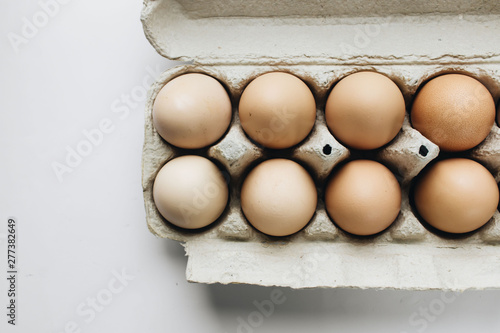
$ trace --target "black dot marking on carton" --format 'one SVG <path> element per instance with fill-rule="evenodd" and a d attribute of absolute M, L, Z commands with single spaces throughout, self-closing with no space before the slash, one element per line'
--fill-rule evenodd
<path fill-rule="evenodd" d="M 327 144 L 323 147 L 323 151 L 322 149 L 324 155 L 330 155 L 332 151 L 332 147 L 328 144 Z"/>
<path fill-rule="evenodd" d="M 426 157 L 428 153 L 429 152 L 427 147 L 423 145 L 421 145 L 419 149 L 419 154 L 424 157 Z"/>

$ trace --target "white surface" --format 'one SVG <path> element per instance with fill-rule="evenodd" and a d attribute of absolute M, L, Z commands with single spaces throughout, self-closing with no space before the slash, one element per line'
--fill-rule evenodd
<path fill-rule="evenodd" d="M 276 305 L 271 313 L 259 314 L 255 302 L 270 301 L 273 288 L 187 284 L 185 278 L 186 259 L 181 246 L 174 241 L 155 239 L 146 228 L 140 181 L 141 148 L 143 139 L 143 97 L 130 107 L 128 115 L 113 112 L 112 103 L 138 89 L 149 73 L 148 68 L 166 69 L 174 64 L 158 56 L 144 37 L 139 20 L 141 1 L 75 1 L 61 6 L 60 11 L 32 38 L 15 52 L 6 36 L 10 32 L 21 33 L 24 17 L 30 18 L 41 9 L 38 2 L 2 2 L 0 14 L 0 97 L 0 169 L 0 332 L 64 332 L 67 324 L 73 321 L 79 328 L 73 332 L 187 332 L 191 333 L 256 332 L 468 332 L 498 332 L 500 328 L 500 291 L 466 292 L 455 297 L 438 291 L 422 292 L 343 290 L 281 290 L 284 303 Z M 7 286 L 6 281 L 6 225 L 8 216 L 16 217 L 19 224 L 18 326 L 6 325 Z M 63 175 L 61 183 L 50 165 L 56 161 L 63 163 L 67 146 L 74 149 L 85 137 L 81 131 L 95 129 L 104 118 L 109 118 L 115 127 L 71 173 Z M 105 295 L 114 273 L 123 269 L 134 278 L 92 318 L 86 304 L 90 298 Z M 249 321 L 257 327 L 243 328 L 241 321 Z M 86 315 L 78 314 L 78 309 L 86 311 Z"/>

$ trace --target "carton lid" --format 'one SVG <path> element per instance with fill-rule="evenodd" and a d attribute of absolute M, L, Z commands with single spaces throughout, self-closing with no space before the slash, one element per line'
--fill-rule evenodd
<path fill-rule="evenodd" d="M 493 0 L 453 0 L 424 1 L 358 0 L 349 1 L 339 0 L 298 0 L 294 1 L 280 0 L 145 0 L 141 18 L 146 36 L 160 54 L 170 59 L 188 61 L 203 64 L 338 64 L 428 63 L 437 61 L 441 63 L 468 62 L 500 62 L 500 2 Z"/>

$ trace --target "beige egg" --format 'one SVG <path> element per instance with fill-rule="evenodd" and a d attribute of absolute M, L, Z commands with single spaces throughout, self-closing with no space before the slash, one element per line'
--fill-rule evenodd
<path fill-rule="evenodd" d="M 327 212 L 335 223 L 342 229 L 352 234 L 363 236 L 371 235 L 381 232 L 390 226 L 399 214 L 401 203 L 401 188 L 393 173 L 385 166 L 375 161 L 369 160 L 354 160 L 344 165 L 334 173 L 328 182 L 325 193 L 325 201 Z"/>
<path fill-rule="evenodd" d="M 316 116 L 316 105 L 314 97 L 307 85 L 300 79 L 291 74 L 280 72 L 272 72 L 260 76 L 253 80 L 245 89 L 242 94 L 239 105 L 239 116 L 243 130 L 255 141 L 265 147 L 276 149 L 289 148 L 304 140 L 313 128 Z"/>
<path fill-rule="evenodd" d="M 202 148 L 214 143 L 226 132 L 231 121 L 232 113 L 231 101 L 224 87 L 215 79 L 207 75 L 195 73 L 189 73 L 177 77 L 170 81 L 161 89 L 156 98 L 153 107 L 153 125 L 161 137 L 171 144 L 180 148 L 195 149 Z"/>
<path fill-rule="evenodd" d="M 483 141 L 490 132 L 495 120 L 495 106 L 493 98 L 488 89 L 477 80 L 466 75 L 458 74 L 445 74 L 437 77 L 426 83 L 416 96 L 412 105 L 411 116 L 412 126 L 439 146 L 441 150 L 453 152 L 471 149 Z"/>
<path fill-rule="evenodd" d="M 268 235 L 275 236 L 286 236 L 297 232 L 306 226 L 314 214 L 317 202 L 317 192 L 313 179 L 303 167 L 294 161 L 283 159 L 271 159 L 261 163 L 252 170 L 245 179 L 241 191 L 241 205 L 243 212 L 247 219 L 255 228 Z"/>
<path fill-rule="evenodd" d="M 405 117 L 405 102 L 401 92 L 396 84 L 389 78 L 379 73 L 364 71 L 347 76 L 336 84 L 329 95 L 325 108 L 325 116 L 328 127 L 334 136 L 344 144 L 352 148 L 366 150 L 378 148 L 388 143 L 397 135 L 401 128 Z"/>
<path fill-rule="evenodd" d="M 203 157 L 192 155 L 186 155 L 174 159 L 166 163 L 156 176 L 153 188 L 153 196 L 156 207 L 162 216 L 171 223 L 179 227 L 187 229 L 196 229 L 205 227 L 212 223 L 221 215 L 225 208 L 228 200 L 228 187 L 222 173 L 214 163 Z"/>
<path fill-rule="evenodd" d="M 424 170 L 422 174 L 416 181 L 414 192 L 414 200 L 416 209 L 423 219 L 432 226 L 439 230 L 451 233 L 465 233 L 478 229 L 490 220 L 497 208 L 499 201 L 499 190 L 494 178 L 490 172 L 480 164 L 472 160 L 463 158 L 453 158 L 439 161 Z"/>

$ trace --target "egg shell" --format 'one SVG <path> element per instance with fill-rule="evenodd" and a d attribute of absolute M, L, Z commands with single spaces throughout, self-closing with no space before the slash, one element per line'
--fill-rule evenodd
<path fill-rule="evenodd" d="M 169 161 L 162 167 L 156 176 L 153 187 L 153 199 L 158 210 L 167 221 L 179 227 L 186 229 L 197 229 L 205 227 L 212 223 L 221 215 L 225 208 L 228 200 L 228 188 L 222 173 L 214 163 L 203 157 L 195 155 L 185 155 Z"/>
<path fill-rule="evenodd" d="M 337 225 L 342 229 L 352 234 L 363 236 L 376 234 L 388 228 L 395 220 L 399 213 L 401 204 L 401 189 L 397 180 L 389 169 L 376 161 L 368 160 L 354 160 L 344 165 L 339 169 L 334 171 L 326 187 L 325 194 L 325 203 L 327 211 Z"/>
<path fill-rule="evenodd" d="M 282 149 L 291 147 L 304 140 L 311 130 L 315 122 L 316 112 L 316 105 L 314 97 L 307 85 L 297 77 L 291 74 L 283 72 L 270 72 L 259 76 L 250 82 L 241 95 L 239 106 L 239 116 L 242 128 L 253 140 L 265 147 L 276 149 Z"/>
<path fill-rule="evenodd" d="M 499 201 L 499 190 L 494 178 L 489 171 L 480 164 L 472 160 L 463 158 L 450 158 L 439 161 L 423 171 L 416 181 L 414 193 L 415 206 L 423 219 L 435 228 L 442 231 L 452 233 L 465 233 L 473 231 L 481 227 L 491 219 L 496 211 Z"/>
<path fill-rule="evenodd" d="M 296 233 L 306 226 L 316 211 L 317 199 L 316 187 L 312 178 L 306 170 L 296 162 L 286 159 L 271 159 L 258 164 L 247 176 L 243 183 L 241 191 L 241 204 L 242 210 L 247 219 L 255 228 L 268 235 L 275 236 L 286 236 Z"/>
<path fill-rule="evenodd" d="M 396 84 L 386 76 L 375 72 L 363 71 L 349 75 L 338 82 L 330 93 L 326 102 L 325 111 L 326 122 L 333 135 L 346 145 L 356 149 L 376 149 L 388 143 L 397 135 L 401 128 L 405 117 L 405 101 L 401 92 Z"/>
<path fill-rule="evenodd" d="M 197 149 L 202 148 L 214 143 L 226 132 L 232 117 L 232 110 L 230 98 L 224 88 L 217 80 L 210 76 L 197 73 L 187 73 L 171 80 L 164 85 L 156 97 L 153 107 L 153 121 L 156 131 L 169 143 L 180 148 Z"/>
<path fill-rule="evenodd" d="M 486 87 L 479 81 L 467 75 L 461 74 L 445 74 L 432 79 L 424 85 L 422 89 L 417 93 L 412 106 L 411 115 L 412 125 L 424 135 L 439 146 L 444 151 L 454 152 L 467 150 L 476 146 L 484 140 L 490 132 L 495 121 L 495 104 L 492 96 Z"/>

